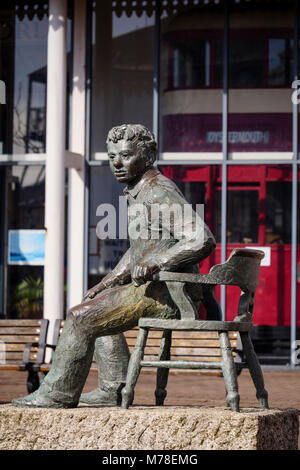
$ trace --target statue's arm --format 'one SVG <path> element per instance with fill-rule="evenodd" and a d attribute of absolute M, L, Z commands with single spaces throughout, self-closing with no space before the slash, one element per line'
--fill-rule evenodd
<path fill-rule="evenodd" d="M 202 217 L 193 210 L 191 205 L 187 202 L 181 194 L 164 190 L 160 199 L 171 208 L 175 204 L 180 210 L 182 217 L 176 216 L 176 212 L 171 212 L 171 223 L 166 226 L 167 220 L 161 219 L 162 230 L 166 232 L 170 231 L 170 236 L 178 241 L 174 245 L 164 251 L 157 260 L 160 270 L 171 271 L 175 271 L 179 268 L 189 264 L 197 264 L 206 258 L 214 249 L 216 245 L 215 239 Z M 188 210 L 184 210 L 186 205 L 189 205 Z"/>
<path fill-rule="evenodd" d="M 160 258 L 158 263 L 160 270 L 171 271 L 175 271 L 179 268 L 189 264 L 196 264 L 200 262 L 210 255 L 215 248 L 216 244 L 215 240 L 213 236 L 204 225 L 203 221 L 203 225 L 199 227 L 200 236 L 190 237 L 189 227 L 187 233 L 170 248 L 165 251 Z"/>
<path fill-rule="evenodd" d="M 115 267 L 108 275 L 103 278 L 101 282 L 105 283 L 107 287 L 112 287 L 118 285 L 126 284 L 131 282 L 130 259 L 130 248 L 129 248 Z"/>
<path fill-rule="evenodd" d="M 130 261 L 130 247 L 123 256 L 119 262 L 112 271 L 105 276 L 100 282 L 87 291 L 83 298 L 83 301 L 94 298 L 98 294 L 104 290 L 115 286 L 120 285 L 126 284 L 131 282 Z"/>
<path fill-rule="evenodd" d="M 159 255 L 154 255 L 145 263 L 140 264 L 134 267 L 132 275 L 132 279 L 135 285 L 139 285 L 153 278 L 153 275 L 159 271 L 176 271 L 185 265 L 190 264 L 197 264 L 208 256 L 214 249 L 216 245 L 215 239 L 207 226 L 203 220 L 192 208 L 180 193 L 174 189 L 163 188 L 155 188 L 151 201 L 147 204 L 148 216 L 151 231 L 159 231 L 162 237 L 170 238 L 176 241 L 171 247 L 160 252 Z M 161 210 L 159 219 L 155 218 L 152 219 L 151 206 L 160 204 Z M 164 216 L 168 211 L 170 214 L 170 219 Z M 189 206 L 190 210 L 185 211 L 185 205 Z M 174 211 L 174 204 L 179 212 Z"/>

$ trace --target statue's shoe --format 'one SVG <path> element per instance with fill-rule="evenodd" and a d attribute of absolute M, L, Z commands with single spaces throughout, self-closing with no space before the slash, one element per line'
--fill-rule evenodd
<path fill-rule="evenodd" d="M 12 400 L 12 405 L 15 406 L 20 407 L 43 408 L 73 408 L 77 406 L 77 404 L 68 404 L 61 402 L 56 401 L 52 399 L 48 396 L 37 393 L 39 392 L 38 390 L 24 397 L 18 398 Z"/>
<path fill-rule="evenodd" d="M 121 396 L 118 390 L 110 390 L 108 391 L 98 388 L 90 392 L 81 395 L 80 399 L 80 403 L 82 404 L 102 406 L 120 406 L 121 402 Z"/>

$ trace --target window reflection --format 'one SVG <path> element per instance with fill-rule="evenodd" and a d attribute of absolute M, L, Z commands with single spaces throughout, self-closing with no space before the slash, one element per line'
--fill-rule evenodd
<path fill-rule="evenodd" d="M 244 243 L 246 244 L 258 242 L 258 225 L 259 203 L 259 194 L 257 190 L 249 190 L 244 183 L 245 189 L 235 189 L 229 186 L 227 205 L 228 214 L 227 225 L 227 243 Z"/>
<path fill-rule="evenodd" d="M 111 2 L 96 2 L 93 14 L 93 60 L 92 69 L 93 77 L 92 100 L 92 116 L 91 147 L 95 158 L 105 158 L 106 149 L 105 145 L 107 134 L 111 127 L 128 122 L 135 123 L 139 122 L 151 129 L 153 125 L 153 83 L 154 61 L 154 15 L 148 16 L 144 10 L 139 16 L 134 11 L 129 17 L 123 9 L 118 15 L 113 11 Z"/>
<path fill-rule="evenodd" d="M 42 229 L 44 226 L 44 205 L 45 175 L 45 166 L 14 166 L 7 169 L 8 191 L 7 199 L 8 223 L 8 229 Z"/>
<path fill-rule="evenodd" d="M 15 52 L 14 75 L 14 107 L 13 130 L 13 153 L 36 153 L 45 152 L 46 110 L 46 84 L 47 42 L 48 20 L 45 15 L 41 20 L 35 17 L 31 20 L 26 16 L 21 20 L 16 16 L 15 25 Z"/>
<path fill-rule="evenodd" d="M 14 166 L 6 169 L 7 188 L 6 197 L 6 212 L 5 216 L 8 230 L 33 229 L 44 229 L 44 205 L 45 183 L 45 167 L 41 166 Z M 7 265 L 7 289 L 6 310 L 9 318 L 42 318 L 43 314 L 43 266 L 25 265 Z"/>
<path fill-rule="evenodd" d="M 0 106 L 0 153 L 9 154 L 44 153 L 46 144 L 46 102 L 47 68 L 48 1 L 41 1 L 35 4 L 30 1 L 28 5 L 23 2 L 0 2 L 0 65 L 1 75 L 0 79 L 6 83 L 6 106 Z M 69 17 L 67 21 L 67 69 L 70 70 L 71 54 L 70 55 L 72 40 L 71 35 L 72 7 L 68 11 Z"/>
<path fill-rule="evenodd" d="M 228 168 L 227 198 L 227 243 L 233 243 L 271 245 L 282 245 L 291 243 L 291 223 L 292 175 L 290 165 L 258 165 L 243 166 L 235 165 Z"/>
<path fill-rule="evenodd" d="M 264 40 L 259 38 L 237 38 L 231 40 L 229 46 L 229 87 L 254 87 L 263 86 L 264 76 L 263 70 L 264 60 Z"/>
<path fill-rule="evenodd" d="M 210 42 L 205 40 L 199 40 L 188 40 L 187 41 L 181 40 L 174 41 L 172 48 L 172 88 L 195 88 L 203 86 L 210 86 Z"/>
<path fill-rule="evenodd" d="M 293 74 L 293 10 L 290 4 L 282 2 L 273 9 L 263 3 L 254 5 L 253 2 L 236 2 L 231 5 L 229 14 L 228 75 L 229 83 L 228 152 L 289 152 L 292 147 L 292 103 L 290 99 L 290 90 Z M 175 153 L 222 152 L 222 93 L 223 79 L 224 11 L 215 5 L 210 5 L 183 11 L 172 17 L 161 20 L 162 39 L 161 44 L 161 127 L 162 131 L 161 148 L 162 153 Z"/>
<path fill-rule="evenodd" d="M 266 213 L 266 244 L 279 244 L 290 243 L 291 237 L 291 210 L 292 190 L 291 183 L 286 181 L 267 182 Z"/>
<path fill-rule="evenodd" d="M 222 148 L 218 140 L 222 127 L 222 81 L 223 72 L 222 68 L 223 56 L 223 8 L 218 5 L 203 6 L 193 8 L 188 11 L 180 11 L 181 6 L 179 6 L 179 13 L 161 19 L 160 62 L 160 149 L 162 153 L 186 152 L 219 152 Z"/>
<path fill-rule="evenodd" d="M 90 167 L 90 186 L 89 209 L 89 230 L 88 253 L 88 286 L 91 287 L 100 281 L 99 280 L 111 271 L 116 265 L 128 248 L 128 239 L 118 239 L 119 233 L 120 212 L 125 209 L 119 206 L 119 196 L 123 196 L 123 186 L 115 178 L 112 174 L 108 166 L 103 167 Z M 110 204 L 114 207 L 117 215 L 116 232 L 116 239 L 109 239 L 101 240 L 97 237 L 96 230 L 96 226 L 102 217 L 96 216 L 97 208 L 101 203 Z"/>
<path fill-rule="evenodd" d="M 273 38 L 268 40 L 268 84 L 274 86 L 290 86 L 293 76 L 293 41 L 289 39 L 283 39 Z"/>
<path fill-rule="evenodd" d="M 205 221 L 219 242 L 219 232 L 217 226 L 221 219 L 218 215 L 219 213 L 218 194 L 221 187 L 221 174 L 222 170 L 220 166 L 208 165 L 197 165 L 193 166 L 187 165 L 179 165 L 177 166 L 165 165 L 159 167 L 160 171 L 167 177 L 174 181 L 184 195 L 188 203 L 192 204 L 193 208 L 196 209 L 196 204 L 204 204 Z"/>

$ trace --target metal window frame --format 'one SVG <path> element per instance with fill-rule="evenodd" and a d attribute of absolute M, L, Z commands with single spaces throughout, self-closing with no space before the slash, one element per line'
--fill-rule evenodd
<path fill-rule="evenodd" d="M 224 7 L 224 28 L 223 51 L 223 83 L 222 106 L 222 151 L 223 155 L 222 170 L 221 201 L 221 263 L 226 262 L 227 238 L 226 234 L 227 230 L 227 173 L 228 151 L 228 119 L 229 97 L 229 85 L 228 81 L 229 71 L 229 9 L 228 2 L 225 2 Z M 221 285 L 221 302 L 222 320 L 226 321 L 226 285 Z"/>

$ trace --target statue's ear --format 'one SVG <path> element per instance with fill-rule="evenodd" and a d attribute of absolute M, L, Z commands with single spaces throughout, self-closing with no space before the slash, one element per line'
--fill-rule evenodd
<path fill-rule="evenodd" d="M 153 151 L 155 150 L 151 151 L 149 160 L 151 163 L 152 166 L 153 164 L 156 160 L 157 156 L 155 151 Z"/>

